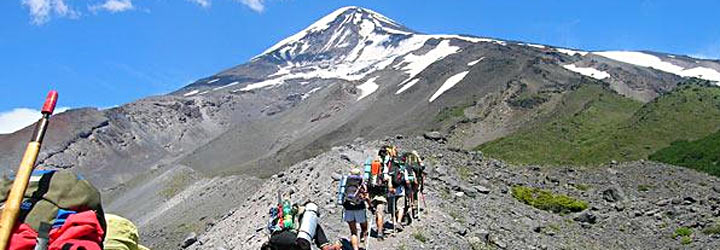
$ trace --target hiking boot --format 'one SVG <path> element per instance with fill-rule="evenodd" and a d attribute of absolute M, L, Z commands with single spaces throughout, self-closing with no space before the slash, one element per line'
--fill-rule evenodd
<path fill-rule="evenodd" d="M 376 237 L 378 241 L 383 241 L 385 238 L 385 234 L 383 232 L 379 232 Z"/>
<path fill-rule="evenodd" d="M 404 229 L 404 227 L 400 224 L 402 223 L 398 223 L 395 225 L 394 226 L 398 232 L 402 232 Z"/>

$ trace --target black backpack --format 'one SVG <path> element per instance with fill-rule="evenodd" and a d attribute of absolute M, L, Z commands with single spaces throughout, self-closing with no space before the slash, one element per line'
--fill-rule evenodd
<path fill-rule="evenodd" d="M 363 200 L 361 196 L 361 187 L 364 183 L 363 175 L 348 175 L 346 180 L 344 198 L 343 204 L 346 204 L 352 206 L 356 206 L 362 204 Z"/>
<path fill-rule="evenodd" d="M 405 176 L 404 174 L 405 166 L 394 158 L 388 163 L 388 173 L 390 176 L 394 187 L 397 187 L 401 185 L 405 185 Z"/>

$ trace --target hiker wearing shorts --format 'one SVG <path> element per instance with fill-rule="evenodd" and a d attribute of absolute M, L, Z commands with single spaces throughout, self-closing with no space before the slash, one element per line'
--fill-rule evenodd
<path fill-rule="evenodd" d="M 354 250 L 359 250 L 359 244 L 364 244 L 367 239 L 368 231 L 368 226 L 366 212 L 368 200 L 368 193 L 365 185 L 359 185 L 359 189 L 356 194 L 361 202 L 350 202 L 349 199 L 343 202 L 344 213 L 343 220 L 348 223 L 351 232 L 350 241 Z M 351 175 L 357 176 L 361 176 L 362 172 L 358 167 L 351 170 Z M 358 243 L 358 235 L 357 224 L 360 224 L 361 230 Z"/>

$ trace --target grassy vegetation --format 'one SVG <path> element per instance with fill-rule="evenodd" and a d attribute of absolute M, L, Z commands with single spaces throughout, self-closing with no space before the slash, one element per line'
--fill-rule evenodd
<path fill-rule="evenodd" d="M 185 188 L 189 184 L 191 180 L 191 176 L 184 174 L 176 174 L 171 177 L 168 183 L 166 183 L 163 189 L 158 192 L 163 198 L 168 199 L 172 198 Z"/>
<path fill-rule="evenodd" d="M 463 215 L 462 217 L 462 214 L 454 210 L 450 210 L 448 213 L 448 215 L 456 221 L 463 224 L 465 223 L 465 219 Z"/>
<path fill-rule="evenodd" d="M 681 239 L 681 244 L 686 245 L 692 243 L 692 238 L 688 236 L 683 236 Z"/>
<path fill-rule="evenodd" d="M 682 140 L 673 142 L 670 146 L 662 149 L 649 156 L 651 160 L 682 166 L 698 170 L 716 176 L 720 176 L 720 131 L 695 141 Z"/>
<path fill-rule="evenodd" d="M 720 126 L 720 88 L 704 86 L 704 82 L 691 81 L 646 104 L 623 97 L 600 85 L 585 84 L 565 95 L 557 111 L 557 118 L 476 147 L 487 155 L 518 164 L 571 165 L 596 165 L 614 160 L 623 161 L 644 159 L 656 151 L 666 147 L 678 140 L 699 139 L 717 131 Z M 716 145 L 715 150 L 720 150 Z"/>
<path fill-rule="evenodd" d="M 582 191 L 588 191 L 590 188 L 590 186 L 586 184 L 577 184 L 573 185 L 577 190 Z"/>
<path fill-rule="evenodd" d="M 690 236 L 692 233 L 692 229 L 691 229 L 687 227 L 679 227 L 675 229 L 673 236 L 674 238 L 680 236 Z"/>
<path fill-rule="evenodd" d="M 637 186 L 637 190 L 640 192 L 646 192 L 650 190 L 652 186 L 644 184 L 641 184 Z"/>
<path fill-rule="evenodd" d="M 460 106 L 446 107 L 444 108 L 436 115 L 435 120 L 437 122 L 442 122 L 451 119 L 457 118 L 461 118 L 465 117 L 464 112 L 464 110 L 470 106 L 471 105 L 462 105 Z"/>
<path fill-rule="evenodd" d="M 512 196 L 522 202 L 539 209 L 559 213 L 579 212 L 588 208 L 588 204 L 584 201 L 570 197 L 565 195 L 555 194 L 547 190 L 522 186 L 514 186 L 512 189 Z"/>
<path fill-rule="evenodd" d="M 469 167 L 462 165 L 456 167 L 456 170 L 459 176 L 462 180 L 467 181 L 469 180 L 473 173 L 473 172 Z"/>
<path fill-rule="evenodd" d="M 702 232 L 707 235 L 720 234 L 720 223 L 715 223 L 717 224 L 708 227 L 704 229 L 703 230 Z"/>
<path fill-rule="evenodd" d="M 412 233 L 412 237 L 421 242 L 421 243 L 425 243 L 427 242 L 427 238 L 423 233 L 422 231 L 417 231 Z"/>

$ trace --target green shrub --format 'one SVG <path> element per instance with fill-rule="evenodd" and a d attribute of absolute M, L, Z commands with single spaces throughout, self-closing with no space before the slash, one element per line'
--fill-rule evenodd
<path fill-rule="evenodd" d="M 412 235 L 414 238 L 422 243 L 426 243 L 427 239 L 425 235 L 421 231 L 417 231 L 413 233 L 412 234 Z"/>
<path fill-rule="evenodd" d="M 573 186 L 578 190 L 582 191 L 586 191 L 590 189 L 590 186 L 585 184 L 577 184 Z"/>
<path fill-rule="evenodd" d="M 673 237 L 684 236 L 689 236 L 692 234 L 692 230 L 690 228 L 684 227 L 677 227 L 673 235 Z"/>
<path fill-rule="evenodd" d="M 692 243 L 692 238 L 688 236 L 683 236 L 681 239 L 681 244 L 686 245 Z"/>
<path fill-rule="evenodd" d="M 588 208 L 588 204 L 584 201 L 560 194 L 554 194 L 547 190 L 522 186 L 514 186 L 512 189 L 512 196 L 522 202 L 542 210 L 545 210 L 557 213 L 580 212 Z"/>
<path fill-rule="evenodd" d="M 701 231 L 705 234 L 709 235 L 716 234 L 720 234 L 720 223 L 717 223 L 714 225 L 706 228 Z"/>
<path fill-rule="evenodd" d="M 435 120 L 437 122 L 442 122 L 446 120 L 451 119 L 465 117 L 464 110 L 470 106 L 472 105 L 462 105 L 460 106 L 446 107 L 444 108 L 436 115 Z"/>
<path fill-rule="evenodd" d="M 637 186 L 637 190 L 640 192 L 646 192 L 650 190 L 651 188 L 651 186 L 649 185 L 641 184 Z"/>

